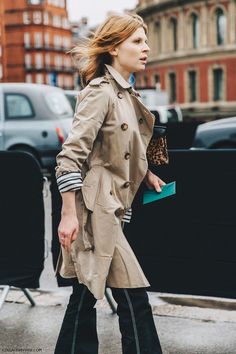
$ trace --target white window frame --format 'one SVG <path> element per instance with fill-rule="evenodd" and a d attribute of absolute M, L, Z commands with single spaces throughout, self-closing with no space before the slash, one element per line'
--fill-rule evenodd
<path fill-rule="evenodd" d="M 36 53 L 35 56 L 35 67 L 38 69 L 42 69 L 43 67 L 43 57 L 42 53 Z"/>
<path fill-rule="evenodd" d="M 24 11 L 23 14 L 23 24 L 27 24 L 26 25 L 31 23 L 31 19 L 30 14 L 28 11 Z"/>
<path fill-rule="evenodd" d="M 41 84 L 45 83 L 44 82 L 44 79 L 43 74 L 39 73 L 37 73 L 36 76 L 36 83 Z"/>
<path fill-rule="evenodd" d="M 48 47 L 46 48 L 50 47 L 50 36 L 48 32 L 47 32 L 45 33 L 44 34 L 44 41 L 45 47 Z"/>
<path fill-rule="evenodd" d="M 25 32 L 24 35 L 24 44 L 25 48 L 29 48 L 31 43 L 30 42 L 30 33 L 29 32 Z"/>
<path fill-rule="evenodd" d="M 49 53 L 46 53 L 45 56 L 45 66 L 48 67 L 50 66 L 51 61 L 51 57 Z"/>
<path fill-rule="evenodd" d="M 32 78 L 32 74 L 28 73 L 27 73 L 25 77 L 25 82 L 28 83 L 32 83 L 33 82 Z"/>
<path fill-rule="evenodd" d="M 42 32 L 35 32 L 34 35 L 34 47 L 37 48 L 42 48 L 43 44 Z"/>
<path fill-rule="evenodd" d="M 25 66 L 28 70 L 29 69 L 32 67 L 32 59 L 31 54 L 27 53 L 25 55 Z"/>
<path fill-rule="evenodd" d="M 34 11 L 33 14 L 33 23 L 36 24 L 41 24 L 42 22 L 42 12 L 40 11 Z"/>
<path fill-rule="evenodd" d="M 43 21 L 44 25 L 49 25 L 49 14 L 46 10 L 43 15 Z"/>

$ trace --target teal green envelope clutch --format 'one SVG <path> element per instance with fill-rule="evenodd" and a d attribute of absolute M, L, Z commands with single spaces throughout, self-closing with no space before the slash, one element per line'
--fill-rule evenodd
<path fill-rule="evenodd" d="M 143 197 L 143 204 L 146 204 L 172 195 L 176 194 L 176 181 L 169 183 L 161 187 L 162 191 L 159 193 L 154 190 L 149 190 L 144 192 Z"/>

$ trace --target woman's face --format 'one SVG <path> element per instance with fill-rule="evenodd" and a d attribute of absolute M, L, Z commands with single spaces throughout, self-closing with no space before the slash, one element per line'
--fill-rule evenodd
<path fill-rule="evenodd" d="M 129 73 L 136 72 L 144 70 L 147 62 L 148 54 L 150 50 L 149 46 L 147 44 L 147 38 L 144 29 L 140 27 L 129 37 L 119 45 L 115 48 L 111 54 L 113 58 L 113 65 L 122 71 L 129 72 Z"/>

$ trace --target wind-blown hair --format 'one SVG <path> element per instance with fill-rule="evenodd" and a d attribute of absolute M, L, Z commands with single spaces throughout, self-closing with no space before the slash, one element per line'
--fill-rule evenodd
<path fill-rule="evenodd" d="M 147 27 L 142 18 L 135 14 L 128 14 L 120 15 L 118 14 L 109 16 L 97 29 L 91 38 L 84 43 L 77 46 L 72 49 L 72 53 L 78 61 L 78 67 L 83 87 L 85 86 L 94 78 L 104 75 L 104 64 L 112 64 L 112 56 L 108 53 L 111 51 L 118 45 L 124 41 L 135 32 L 138 28 L 142 27 L 147 34 Z"/>

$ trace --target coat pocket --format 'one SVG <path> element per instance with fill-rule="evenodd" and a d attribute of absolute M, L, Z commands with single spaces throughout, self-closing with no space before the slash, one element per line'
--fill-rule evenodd
<path fill-rule="evenodd" d="M 83 181 L 83 184 L 81 189 L 85 205 L 88 210 L 93 211 L 99 189 L 100 179 L 100 171 L 96 168 L 92 168 L 92 169 L 88 171 Z"/>

